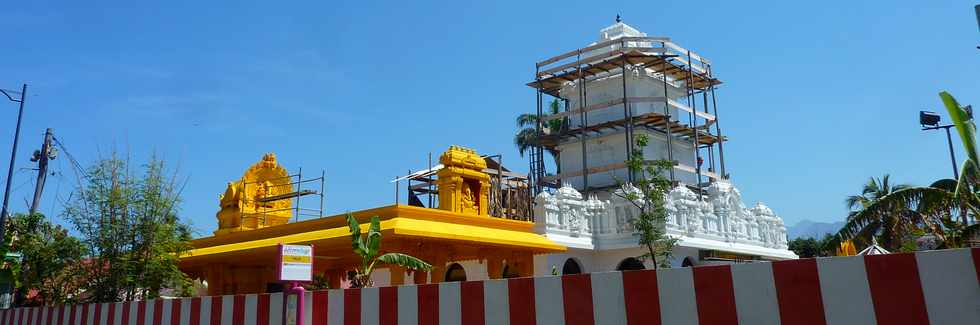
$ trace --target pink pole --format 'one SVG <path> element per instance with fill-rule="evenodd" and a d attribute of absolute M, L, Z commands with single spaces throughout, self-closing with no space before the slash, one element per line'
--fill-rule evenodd
<path fill-rule="evenodd" d="M 298 282 L 291 282 L 290 293 L 297 295 L 296 322 L 297 325 L 305 325 L 304 321 L 305 311 L 305 288 Z"/>

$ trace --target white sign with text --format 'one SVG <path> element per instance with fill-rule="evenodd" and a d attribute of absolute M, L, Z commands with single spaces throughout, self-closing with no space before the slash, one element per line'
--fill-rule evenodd
<path fill-rule="evenodd" d="M 280 245 L 280 263 L 279 267 L 280 281 L 303 281 L 307 282 L 312 281 L 312 273 L 313 247 L 309 245 Z"/>

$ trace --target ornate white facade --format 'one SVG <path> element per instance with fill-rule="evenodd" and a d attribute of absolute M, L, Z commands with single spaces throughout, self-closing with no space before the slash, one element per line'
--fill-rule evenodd
<path fill-rule="evenodd" d="M 740 192 L 730 182 L 714 182 L 707 189 L 707 195 L 701 200 L 695 192 L 682 185 L 675 188 L 667 194 L 666 203 L 669 217 L 665 226 L 667 234 L 679 239 L 678 247 L 699 250 L 713 250 L 757 257 L 769 260 L 793 259 L 798 257 L 787 249 L 787 235 L 783 220 L 764 204 L 758 203 L 750 209 L 743 204 Z M 538 232 L 575 250 L 589 250 L 599 254 L 606 250 L 619 250 L 639 247 L 633 229 L 633 220 L 639 213 L 637 206 L 625 199 L 624 190 L 637 190 L 631 187 L 617 190 L 606 201 L 593 196 L 585 198 L 574 188 L 565 185 L 553 194 L 542 192 L 535 199 L 534 213 Z M 675 257 L 697 257 L 688 252 Z"/>

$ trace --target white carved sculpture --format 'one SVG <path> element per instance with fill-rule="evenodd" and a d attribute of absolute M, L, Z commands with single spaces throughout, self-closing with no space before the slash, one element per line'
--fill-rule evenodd
<path fill-rule="evenodd" d="M 557 192 L 555 196 L 559 204 L 559 210 L 564 218 L 558 219 L 564 221 L 561 226 L 571 232 L 577 234 L 582 232 L 583 228 L 585 209 L 585 203 L 582 199 L 582 195 L 577 190 L 567 185 L 560 188 Z"/>
<path fill-rule="evenodd" d="M 665 205 L 668 215 L 667 232 L 679 236 L 699 237 L 779 249 L 787 249 L 786 230 L 782 220 L 768 207 L 760 202 L 750 209 L 745 207 L 738 189 L 728 182 L 713 182 L 706 190 L 707 194 L 701 197 L 685 186 L 679 186 L 668 192 L 665 198 Z M 641 198 L 640 191 L 634 187 L 626 185 L 612 193 L 610 200 L 601 200 L 592 195 L 587 198 L 570 186 L 565 186 L 555 191 L 554 195 L 544 192 L 536 195 L 534 211 L 538 225 L 546 231 L 559 232 L 575 237 L 614 236 L 633 236 L 633 219 L 640 213 L 635 204 L 626 199 L 631 196 Z"/>
<path fill-rule="evenodd" d="M 534 215 L 537 217 L 535 218 L 538 224 L 543 220 L 547 228 L 556 228 L 560 227 L 559 218 L 560 213 L 557 200 L 553 196 L 546 192 L 542 191 L 535 198 Z"/>
<path fill-rule="evenodd" d="M 638 199 L 643 196 L 641 192 L 637 187 L 627 184 L 613 192 L 611 204 L 616 220 L 615 232 L 621 234 L 633 234 L 633 223 L 635 216 L 639 215 L 639 210 L 636 206 L 642 203 Z M 627 199 L 630 197 L 636 197 L 638 201 L 632 202 Z"/>
<path fill-rule="evenodd" d="M 668 226 L 674 226 L 680 231 L 687 234 L 699 233 L 703 231 L 702 222 L 705 212 L 704 202 L 697 197 L 699 196 L 685 186 L 678 186 L 673 189 L 667 194 L 666 209 L 668 212 Z"/>
<path fill-rule="evenodd" d="M 587 222 L 583 223 L 588 227 L 583 232 L 587 232 L 602 233 L 602 227 L 601 222 L 605 221 L 607 218 L 605 217 L 607 209 L 606 210 L 607 203 L 598 199 L 596 196 L 592 195 L 585 203 L 585 217 L 587 218 Z"/>
<path fill-rule="evenodd" d="M 720 224 L 719 219 L 713 208 L 711 204 L 705 201 L 700 201 L 698 204 L 698 209 L 700 213 L 702 220 L 702 230 L 708 235 L 716 236 L 721 233 L 720 228 Z"/>

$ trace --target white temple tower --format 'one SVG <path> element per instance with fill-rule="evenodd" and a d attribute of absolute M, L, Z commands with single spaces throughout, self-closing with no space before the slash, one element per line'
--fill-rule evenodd
<path fill-rule="evenodd" d="M 537 90 L 539 128 L 531 158 L 530 182 L 535 191 L 533 214 L 537 232 L 569 248 L 566 253 L 535 256 L 536 275 L 544 275 L 561 268 L 561 274 L 651 268 L 653 262 L 637 260 L 647 251 L 638 245 L 633 222 L 640 212 L 624 193 L 637 189 L 627 184 L 635 180 L 624 163 L 633 153 L 631 143 L 643 135 L 649 140 L 641 155 L 645 161 L 668 160 L 674 164 L 667 174 L 675 184 L 665 198 L 667 214 L 665 233 L 678 240 L 668 263 L 674 267 L 793 259 L 798 257 L 787 246 L 786 230 L 781 218 L 761 201 L 750 208 L 743 203 L 740 192 L 727 178 L 724 161 L 724 140 L 718 120 L 714 89 L 721 82 L 713 76 L 709 60 L 674 43 L 668 37 L 652 37 L 616 19 L 616 23 L 600 30 L 598 42 L 536 63 L 535 81 L 528 84 Z M 555 155 L 558 170 L 546 171 L 545 154 Z M 559 105 L 554 113 L 549 104 L 555 100 Z"/>
<path fill-rule="evenodd" d="M 536 80 L 528 85 L 538 89 L 539 113 L 544 121 L 561 120 L 563 126 L 556 131 L 543 125 L 538 150 L 531 155 L 531 180 L 537 189 L 569 185 L 584 193 L 605 195 L 618 184 L 632 181 L 624 163 L 631 153 L 631 144 L 641 135 L 646 135 L 650 141 L 642 153 L 646 160 L 668 159 L 675 162 L 675 168 L 669 173 L 672 180 L 697 188 L 722 178 L 724 167 L 721 130 L 717 121 L 713 87 L 721 82 L 712 76 L 710 61 L 675 44 L 667 37 L 652 37 L 618 20 L 614 25 L 601 29 L 597 43 L 536 63 Z M 557 152 L 560 173 L 551 175 L 545 172 L 543 157 L 544 152 Z M 547 108 L 552 99 L 558 99 L 562 107 L 559 114 L 549 115 Z"/>

